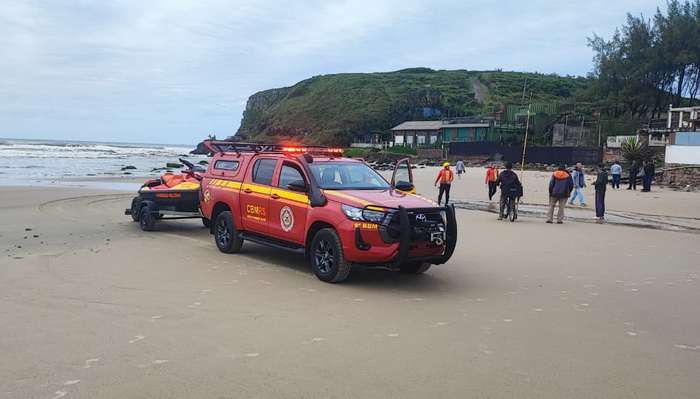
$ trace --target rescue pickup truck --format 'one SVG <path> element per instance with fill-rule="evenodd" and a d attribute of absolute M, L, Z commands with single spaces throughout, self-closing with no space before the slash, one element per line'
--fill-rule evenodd
<path fill-rule="evenodd" d="M 415 274 L 425 273 L 432 265 L 445 264 L 453 254 L 457 237 L 454 206 L 440 207 L 434 202 L 415 193 L 409 159 L 398 160 L 390 183 L 362 160 L 343 157 L 341 149 L 312 146 L 265 145 L 208 140 L 203 143 L 214 154 L 207 171 L 202 175 L 200 204 L 202 215 L 210 225 L 210 231 L 219 250 L 225 253 L 238 253 L 246 241 L 297 253 L 307 258 L 314 273 L 320 280 L 333 283 L 345 280 L 354 266 L 377 267 Z"/>

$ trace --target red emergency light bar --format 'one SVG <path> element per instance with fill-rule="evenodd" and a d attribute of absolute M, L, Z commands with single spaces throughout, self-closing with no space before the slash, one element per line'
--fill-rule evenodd
<path fill-rule="evenodd" d="M 343 148 L 334 148 L 322 146 L 299 146 L 271 144 L 242 143 L 229 141 L 215 140 L 206 140 L 202 143 L 213 153 L 233 152 L 238 153 L 245 152 L 266 153 L 275 152 L 279 153 L 302 154 L 337 156 L 342 156 L 343 152 Z"/>
<path fill-rule="evenodd" d="M 285 146 L 281 148 L 282 153 L 283 152 L 302 154 L 304 153 L 315 154 L 342 155 L 344 150 L 341 148 L 333 148 L 316 146 L 306 147 L 299 147 Z"/>

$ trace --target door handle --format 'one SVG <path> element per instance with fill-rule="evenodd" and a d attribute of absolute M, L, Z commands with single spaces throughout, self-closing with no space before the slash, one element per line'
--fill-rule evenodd
<path fill-rule="evenodd" d="M 248 194 L 252 193 L 252 190 L 248 188 L 244 188 L 246 189 L 243 189 L 243 192 Z"/>
<path fill-rule="evenodd" d="M 281 197 L 277 194 L 273 194 L 275 193 L 271 194 L 271 198 L 277 200 L 275 199 L 279 199 Z"/>

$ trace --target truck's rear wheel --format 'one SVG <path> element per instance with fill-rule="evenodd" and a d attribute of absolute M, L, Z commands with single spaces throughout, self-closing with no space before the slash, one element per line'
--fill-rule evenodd
<path fill-rule="evenodd" d="M 426 262 L 408 262 L 400 266 L 400 271 L 404 273 L 413 274 L 423 274 L 431 268 L 431 264 Z"/>
<path fill-rule="evenodd" d="M 214 229 L 214 237 L 217 247 L 221 252 L 228 253 L 235 253 L 240 251 L 244 240 L 240 238 L 234 224 L 231 212 L 229 211 L 223 211 L 216 217 Z"/>
<path fill-rule="evenodd" d="M 141 207 L 139 213 L 139 225 L 143 231 L 155 231 L 156 218 L 153 212 L 153 206 L 147 203 L 147 204 Z"/>
<path fill-rule="evenodd" d="M 333 283 L 340 282 L 346 279 L 350 272 L 351 264 L 345 260 L 340 239 L 336 231 L 330 228 L 324 228 L 317 232 L 312 241 L 310 248 L 310 261 L 313 272 L 321 281 Z"/>

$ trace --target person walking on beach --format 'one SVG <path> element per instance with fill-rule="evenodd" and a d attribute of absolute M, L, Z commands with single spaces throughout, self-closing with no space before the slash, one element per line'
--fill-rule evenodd
<path fill-rule="evenodd" d="M 579 198 L 580 206 L 583 207 L 587 206 L 585 200 L 583 192 L 583 188 L 586 186 L 585 181 L 585 175 L 583 170 L 583 166 L 581 163 L 577 163 L 573 172 L 571 176 L 573 180 L 574 184 L 574 190 L 569 202 L 570 205 L 574 205 L 576 198 Z"/>
<path fill-rule="evenodd" d="M 487 167 L 486 172 L 485 183 L 488 187 L 488 193 L 489 201 L 491 201 L 493 197 L 497 190 L 497 186 L 496 182 L 499 176 L 498 168 L 495 164 L 491 164 Z"/>
<path fill-rule="evenodd" d="M 574 183 L 570 174 L 566 171 L 566 167 L 564 165 L 560 165 L 550 178 L 549 187 L 549 206 L 546 223 L 553 223 L 554 206 L 558 205 L 557 224 L 563 224 L 566 203 L 574 187 Z"/>
<path fill-rule="evenodd" d="M 629 185 L 627 189 L 630 190 L 636 190 L 636 183 L 637 175 L 639 171 L 639 167 L 636 160 L 633 160 L 631 166 L 630 165 L 629 176 Z"/>
<path fill-rule="evenodd" d="M 463 161 L 462 160 L 458 160 L 456 164 L 456 168 L 457 174 L 459 179 L 461 179 L 461 174 L 465 173 L 466 171 L 465 165 Z"/>
<path fill-rule="evenodd" d="M 513 201 L 517 198 L 521 197 L 523 192 L 522 185 L 516 173 L 512 171 L 512 162 L 506 162 L 504 171 L 500 173 L 496 181 L 495 185 L 500 186 L 501 192 L 499 204 L 499 215 L 498 220 L 503 220 L 506 200 L 509 196 Z"/>
<path fill-rule="evenodd" d="M 597 217 L 596 223 L 604 223 L 605 203 L 605 198 L 606 190 L 608 179 L 608 175 L 604 168 L 605 167 L 601 164 L 598 169 L 598 173 L 595 183 L 594 181 L 595 193 L 595 201 L 596 219 Z"/>
<path fill-rule="evenodd" d="M 619 189 L 620 187 L 620 182 L 621 178 L 622 168 L 618 161 L 614 161 L 613 165 L 610 168 L 610 173 L 612 177 L 612 188 L 615 189 Z"/>
<path fill-rule="evenodd" d="M 454 175 L 450 167 L 450 162 L 445 162 L 442 169 L 439 172 L 437 177 L 435 181 L 435 186 L 439 186 L 438 205 L 440 205 L 444 193 L 445 196 L 445 205 L 449 204 L 449 199 L 451 184 L 454 179 Z"/>
<path fill-rule="evenodd" d="M 642 192 L 650 192 L 651 190 L 652 181 L 654 177 L 655 171 L 655 166 L 653 161 L 645 161 L 643 168 L 644 173 L 643 178 L 643 187 Z"/>

